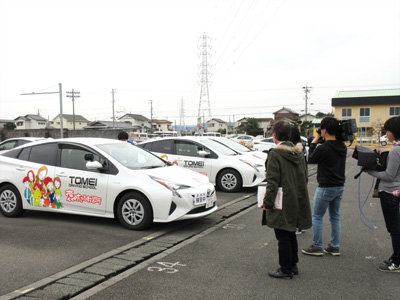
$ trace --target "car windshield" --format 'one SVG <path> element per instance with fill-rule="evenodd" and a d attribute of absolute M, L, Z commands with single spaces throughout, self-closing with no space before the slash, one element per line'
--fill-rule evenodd
<path fill-rule="evenodd" d="M 235 151 L 242 152 L 251 152 L 251 150 L 247 147 L 239 143 L 232 140 L 226 139 L 221 139 L 216 141 L 226 145 L 230 148 L 234 149 Z"/>
<path fill-rule="evenodd" d="M 273 143 L 274 143 L 273 138 L 269 138 L 265 139 L 263 139 L 259 142 Z"/>
<path fill-rule="evenodd" d="M 96 146 L 105 152 L 116 160 L 121 164 L 126 167 L 132 169 L 147 169 L 152 168 L 163 167 L 167 165 L 165 161 L 154 155 L 138 147 L 134 146 L 129 143 L 113 143 L 109 144 L 103 144 Z"/>
<path fill-rule="evenodd" d="M 207 146 L 208 146 L 213 149 L 214 149 L 222 154 L 227 155 L 237 155 L 238 153 L 227 146 L 221 143 L 217 142 L 213 140 L 203 140 L 202 143 Z"/>

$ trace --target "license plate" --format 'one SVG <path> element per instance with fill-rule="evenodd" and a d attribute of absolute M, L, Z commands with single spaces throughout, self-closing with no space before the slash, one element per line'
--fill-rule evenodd
<path fill-rule="evenodd" d="M 201 194 L 197 194 L 193 196 L 193 204 L 196 205 L 204 205 L 205 203 L 206 208 L 212 207 L 214 202 L 214 198 L 213 196 L 207 197 L 205 192 Z"/>
<path fill-rule="evenodd" d="M 200 205 L 206 203 L 207 200 L 206 193 L 201 193 L 203 194 L 198 194 L 194 195 L 193 204 L 196 205 Z"/>

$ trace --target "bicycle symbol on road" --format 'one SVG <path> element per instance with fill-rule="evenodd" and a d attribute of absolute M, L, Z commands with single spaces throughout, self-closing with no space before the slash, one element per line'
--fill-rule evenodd
<path fill-rule="evenodd" d="M 181 264 L 178 262 L 174 263 L 164 262 L 158 262 L 156 263 L 162 266 L 156 266 L 150 267 L 146 270 L 150 271 L 154 271 L 163 272 L 170 274 L 175 273 L 180 271 L 176 268 L 173 267 L 182 266 L 186 266 L 185 264 Z"/>

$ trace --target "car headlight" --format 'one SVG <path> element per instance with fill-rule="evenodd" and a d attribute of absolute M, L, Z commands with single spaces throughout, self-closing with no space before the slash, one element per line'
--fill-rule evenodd
<path fill-rule="evenodd" d="M 253 156 L 259 159 L 264 159 L 260 156 L 255 154 L 252 154 Z"/>
<path fill-rule="evenodd" d="M 252 167 L 253 168 L 258 172 L 259 172 L 258 168 L 260 168 L 264 165 L 258 164 L 254 164 L 244 160 L 240 159 L 240 161 Z"/>
<path fill-rule="evenodd" d="M 180 198 L 182 198 L 180 194 L 177 192 L 179 191 L 177 190 L 190 188 L 190 186 L 188 186 L 180 184 L 166 180 L 162 179 L 152 176 L 150 176 L 151 179 L 157 182 L 172 192 L 174 196 L 176 196 Z"/>

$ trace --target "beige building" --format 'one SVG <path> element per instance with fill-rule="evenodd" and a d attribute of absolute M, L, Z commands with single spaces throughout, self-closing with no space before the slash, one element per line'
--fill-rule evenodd
<path fill-rule="evenodd" d="M 81 130 L 82 129 L 86 126 L 88 125 L 89 121 L 82 116 L 80 115 L 63 114 L 63 128 L 73 130 L 73 129 L 77 130 Z M 61 124 L 60 115 L 58 115 L 52 120 L 53 124 L 53 128 L 60 128 Z M 75 129 L 74 126 L 74 119 L 75 121 Z"/>
<path fill-rule="evenodd" d="M 340 120 L 355 119 L 358 127 L 358 136 L 363 137 L 374 137 L 380 135 L 386 120 L 394 116 L 400 116 L 400 89 L 384 89 L 380 90 L 367 90 L 345 91 L 337 91 L 335 96 L 332 100 L 332 106 L 335 110 L 334 117 Z"/>

